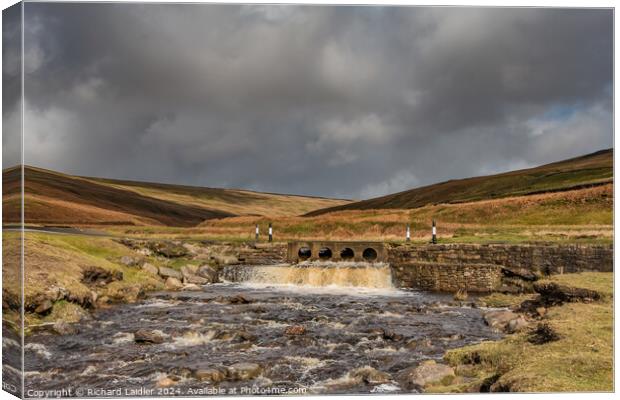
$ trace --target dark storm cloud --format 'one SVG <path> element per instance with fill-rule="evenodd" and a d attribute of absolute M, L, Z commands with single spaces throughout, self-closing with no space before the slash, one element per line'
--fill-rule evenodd
<path fill-rule="evenodd" d="M 26 85 L 26 163 L 78 174 L 330 196 L 369 197 L 442 180 L 531 166 L 612 146 L 612 14 L 611 10 L 512 9 L 204 5 L 76 4 L 26 3 L 25 57 Z"/>

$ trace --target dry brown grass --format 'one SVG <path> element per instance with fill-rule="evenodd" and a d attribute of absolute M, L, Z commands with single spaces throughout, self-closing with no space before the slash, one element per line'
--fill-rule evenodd
<path fill-rule="evenodd" d="M 361 210 L 341 211 L 313 217 L 236 217 L 206 221 L 197 228 L 192 229 L 192 233 L 215 237 L 253 239 L 254 225 L 258 223 L 265 234 L 269 221 L 273 223 L 275 236 L 280 239 L 383 240 L 403 240 L 406 223 L 412 224 L 412 240 L 424 241 L 429 239 L 432 218 L 437 220 L 439 238 L 444 240 L 469 241 L 491 237 L 498 240 L 510 240 L 514 238 L 521 240 L 574 240 L 595 241 L 601 239 L 610 240 L 613 233 L 613 184 L 603 186 L 570 191 L 508 198 L 468 203 L 427 206 L 411 210 Z"/>

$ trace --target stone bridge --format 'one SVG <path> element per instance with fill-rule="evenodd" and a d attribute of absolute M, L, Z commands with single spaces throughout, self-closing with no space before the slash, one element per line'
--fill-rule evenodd
<path fill-rule="evenodd" d="M 388 258 L 388 253 L 384 243 L 380 242 L 323 241 L 297 241 L 288 243 L 287 259 L 289 262 L 314 261 L 318 260 L 325 261 L 357 261 L 380 262 L 387 262 Z"/>

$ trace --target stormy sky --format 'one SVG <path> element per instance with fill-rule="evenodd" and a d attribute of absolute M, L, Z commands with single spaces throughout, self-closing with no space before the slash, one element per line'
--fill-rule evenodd
<path fill-rule="evenodd" d="M 25 163 L 73 174 L 276 192 L 354 198 L 368 198 L 445 180 L 524 168 L 612 147 L 612 10 L 554 9 L 290 6 L 178 4 L 92 4 L 25 3 Z M 18 97 L 3 94 L 5 130 L 19 125 Z M 5 45 L 3 77 L 19 72 L 18 49 Z M 4 150 L 17 148 L 5 132 Z M 4 36 L 14 34 L 5 17 Z"/>

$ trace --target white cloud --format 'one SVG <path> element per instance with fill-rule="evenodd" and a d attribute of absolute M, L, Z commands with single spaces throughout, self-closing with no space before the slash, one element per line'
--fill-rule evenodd
<path fill-rule="evenodd" d="M 47 165 L 54 165 L 69 153 L 75 150 L 73 140 L 75 136 L 81 133 L 79 127 L 79 118 L 70 111 L 55 106 L 42 110 L 35 109 L 26 101 L 24 109 L 24 125 L 23 129 L 24 139 L 24 164 Z M 78 149 L 86 152 L 97 151 L 94 149 Z"/>
<path fill-rule="evenodd" d="M 381 182 L 366 185 L 359 193 L 359 198 L 364 199 L 376 197 L 411 189 L 417 186 L 420 180 L 409 170 L 404 169 L 397 172 L 388 179 Z"/>

